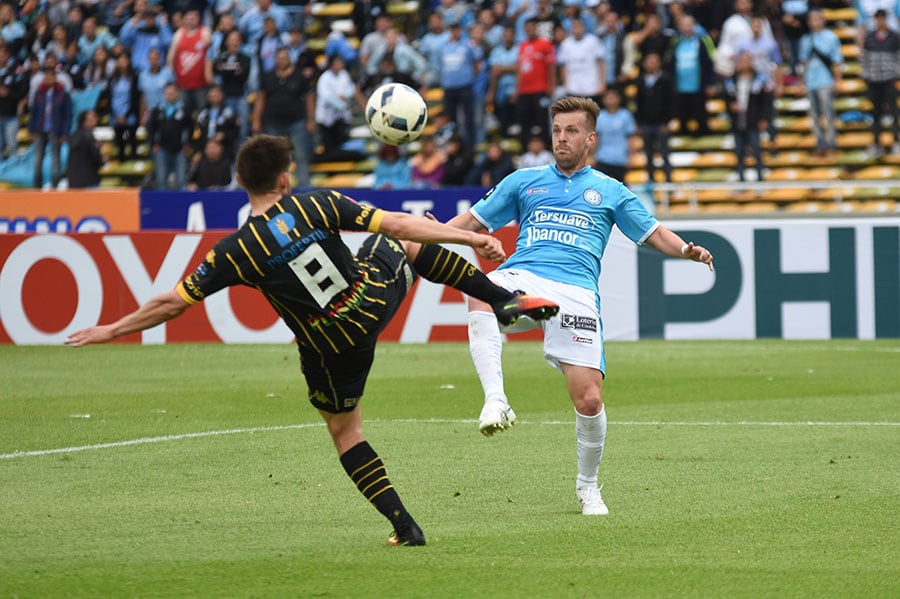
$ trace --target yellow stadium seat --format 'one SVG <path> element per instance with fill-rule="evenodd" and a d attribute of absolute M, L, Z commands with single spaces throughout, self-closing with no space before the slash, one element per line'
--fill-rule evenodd
<path fill-rule="evenodd" d="M 811 196 L 811 190 L 804 188 L 799 188 L 792 187 L 788 188 L 768 189 L 763 191 L 761 199 L 776 202 L 782 202 L 786 203 L 791 202 L 803 201 L 807 199 Z"/>
<path fill-rule="evenodd" d="M 843 78 L 839 87 L 839 93 L 845 94 L 863 93 L 866 89 L 866 83 L 860 79 L 852 78 Z"/>
<path fill-rule="evenodd" d="M 811 201 L 806 201 L 802 202 L 797 202 L 789 204 L 785 206 L 785 211 L 793 213 L 815 213 L 825 211 L 824 205 L 825 206 L 833 202 Z"/>
<path fill-rule="evenodd" d="M 700 154 L 692 163 L 693 168 L 719 167 L 734 167 L 737 163 L 736 155 L 731 151 L 712 151 Z"/>
<path fill-rule="evenodd" d="M 860 49 L 857 45 L 843 44 L 841 47 L 841 53 L 845 60 L 851 59 L 856 60 L 860 57 Z"/>
<path fill-rule="evenodd" d="M 857 16 L 857 12 L 855 8 L 846 7 L 848 8 L 827 8 L 822 11 L 827 23 L 842 22 L 855 22 Z"/>
<path fill-rule="evenodd" d="M 831 30 L 840 38 L 842 42 L 851 43 L 855 43 L 857 34 L 857 27 L 850 25 L 842 26 Z"/>
<path fill-rule="evenodd" d="M 693 181 L 696 177 L 699 172 L 695 169 L 679 169 L 673 169 L 672 176 L 672 181 L 675 183 L 685 183 Z"/>
<path fill-rule="evenodd" d="M 862 168 L 853 173 L 853 178 L 859 180 L 879 180 L 896 179 L 900 178 L 900 167 L 892 165 L 879 165 Z"/>
<path fill-rule="evenodd" d="M 626 173 L 625 180 L 626 185 L 642 185 L 646 184 L 648 180 L 648 176 L 645 170 L 639 169 L 631 169 Z"/>
<path fill-rule="evenodd" d="M 854 208 L 859 211 L 882 213 L 889 212 L 894 212 L 898 211 L 898 204 L 896 199 L 881 199 L 877 200 L 855 201 Z"/>
<path fill-rule="evenodd" d="M 703 212 L 710 213 L 737 213 L 740 209 L 740 204 L 736 202 L 719 202 L 721 203 L 707 204 L 701 204 L 700 208 Z"/>
<path fill-rule="evenodd" d="M 424 95 L 425 102 L 431 103 L 442 102 L 444 94 L 443 88 L 437 87 L 427 89 Z"/>
<path fill-rule="evenodd" d="M 310 165 L 310 171 L 314 173 L 333 173 L 350 172 L 354 170 L 357 163 L 353 161 L 339 161 L 337 162 L 328 162 L 314 163 Z"/>
<path fill-rule="evenodd" d="M 778 206 L 775 202 L 757 201 L 743 203 L 740 207 L 741 212 L 750 212 L 754 213 L 769 212 L 775 212 L 779 210 Z"/>
<path fill-rule="evenodd" d="M 872 139 L 872 134 L 869 132 L 860 132 L 842 132 L 837 137 L 837 144 L 839 148 L 865 147 L 871 143 Z"/>
<path fill-rule="evenodd" d="M 809 153 L 805 151 L 795 151 L 781 151 L 775 156 L 770 155 L 764 159 L 766 166 L 770 168 L 787 167 L 793 167 L 805 164 L 809 158 Z"/>
<path fill-rule="evenodd" d="M 732 190 L 723 188 L 721 189 L 704 189 L 696 191 L 696 198 L 698 202 L 706 204 L 713 203 L 718 203 L 731 200 Z"/>
<path fill-rule="evenodd" d="M 399 15 L 406 16 L 418 14 L 420 3 L 414 0 L 408 1 L 393 1 L 388 3 L 386 9 L 388 14 L 393 15 Z"/>
<path fill-rule="evenodd" d="M 850 197 L 856 199 L 862 199 L 867 200 L 893 198 L 900 197 L 900 187 L 885 184 L 871 187 L 866 187 L 854 188 Z"/>
<path fill-rule="evenodd" d="M 668 214 L 689 214 L 696 213 L 698 209 L 688 204 L 671 204 L 666 212 Z"/>
<path fill-rule="evenodd" d="M 310 9 L 312 16 L 323 18 L 346 17 L 351 17 L 354 7 L 354 2 L 315 2 L 311 4 Z"/>
<path fill-rule="evenodd" d="M 849 197 L 854 193 L 854 188 L 849 186 L 841 186 L 839 187 L 833 187 L 817 190 L 811 194 L 812 199 L 823 201 L 834 201 Z"/>
<path fill-rule="evenodd" d="M 340 188 L 355 187 L 357 182 L 364 176 L 362 173 L 357 173 L 342 173 L 330 176 L 323 180 L 320 185 L 321 187 L 332 188 Z"/>

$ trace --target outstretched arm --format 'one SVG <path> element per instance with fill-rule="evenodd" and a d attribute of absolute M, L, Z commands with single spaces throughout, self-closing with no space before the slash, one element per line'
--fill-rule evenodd
<path fill-rule="evenodd" d="M 137 310 L 108 325 L 99 325 L 77 331 L 69 335 L 65 343 L 74 347 L 79 347 L 90 344 L 107 343 L 118 337 L 150 328 L 176 317 L 183 313 L 190 305 L 174 290 L 153 297 Z"/>
<path fill-rule="evenodd" d="M 457 215 L 447 222 L 449 226 L 468 231 L 478 232 L 484 229 L 483 225 L 467 210 L 467 211 Z"/>
<path fill-rule="evenodd" d="M 679 236 L 661 224 L 646 240 L 645 244 L 649 245 L 662 253 L 672 257 L 684 258 L 705 264 L 709 267 L 710 271 L 714 271 L 713 261 L 713 257 L 707 249 L 692 242 L 686 242 Z"/>
<path fill-rule="evenodd" d="M 505 261 L 506 255 L 499 240 L 490 236 L 478 234 L 471 230 L 466 230 L 428 219 L 401 212 L 385 212 L 379 231 L 400 239 L 425 243 L 456 243 L 469 246 L 476 250 L 479 254 L 493 261 Z"/>

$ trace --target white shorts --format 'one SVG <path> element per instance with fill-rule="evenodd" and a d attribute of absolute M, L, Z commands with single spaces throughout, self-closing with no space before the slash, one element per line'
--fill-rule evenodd
<path fill-rule="evenodd" d="M 543 356 L 552 366 L 560 370 L 563 363 L 597 369 L 605 374 L 605 357 L 603 347 L 602 324 L 600 319 L 597 293 L 581 287 L 549 280 L 524 270 L 512 269 L 490 271 L 488 276 L 493 282 L 511 291 L 521 290 L 528 294 L 542 297 L 558 303 L 560 307 L 559 313 L 549 320 L 538 322 L 526 317 L 521 318 L 513 327 L 500 327 L 504 333 L 512 333 L 541 328 L 544 332 Z"/>

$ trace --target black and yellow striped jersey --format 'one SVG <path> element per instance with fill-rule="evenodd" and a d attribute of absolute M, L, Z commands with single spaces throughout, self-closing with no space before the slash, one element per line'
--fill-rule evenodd
<path fill-rule="evenodd" d="M 371 330 L 381 327 L 380 318 L 367 312 L 367 307 L 384 303 L 369 274 L 370 266 L 360 261 L 341 240 L 339 229 L 378 232 L 384 212 L 378 209 L 358 204 L 337 191 L 319 190 L 283 197 L 263 215 L 253 216 L 236 232 L 220 240 L 207 254 L 203 262 L 176 288 L 182 298 L 191 305 L 228 286 L 245 285 L 259 289 L 297 337 L 298 343 L 316 350 L 338 352 L 368 336 Z"/>

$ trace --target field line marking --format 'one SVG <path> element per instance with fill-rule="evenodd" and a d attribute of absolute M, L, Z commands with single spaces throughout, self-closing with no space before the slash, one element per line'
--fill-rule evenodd
<path fill-rule="evenodd" d="M 37 450 L 22 451 L 0 454 L 0 460 L 51 455 L 161 443 L 190 439 L 252 433 L 302 429 L 325 426 L 321 422 L 286 425 L 232 429 L 150 437 L 87 445 Z M 900 426 L 900 422 L 871 422 L 785 421 L 779 422 L 763 421 L 610 421 L 612 426 L 675 426 L 684 427 L 745 426 L 778 427 L 894 427 Z M 476 419 L 448 419 L 432 418 L 430 419 L 370 419 L 367 423 L 392 424 L 415 423 L 453 424 L 474 424 Z M 519 420 L 523 424 L 534 424 L 551 426 L 562 425 L 572 426 L 574 421 L 549 421 L 531 422 L 527 420 Z"/>
<path fill-rule="evenodd" d="M 0 459 L 11 459 L 23 457 L 30 457 L 104 449 L 116 448 L 175 441 L 187 439 L 262 432 L 308 428 L 324 426 L 324 423 L 306 423 L 300 424 L 262 427 L 233 429 L 150 437 L 80 446 L 28 451 L 22 451 L 4 454 L 0 454 Z"/>
<path fill-rule="evenodd" d="M 900 422 L 880 421 L 847 421 L 843 422 L 835 421 L 700 421 L 621 421 L 609 420 L 610 425 L 641 426 L 682 426 L 686 427 L 745 426 L 774 427 L 852 427 L 856 426 L 865 427 L 895 427 L 900 426 Z M 548 421 L 537 423 L 543 425 L 566 425 L 573 423 L 570 421 Z M 522 420 L 523 423 L 530 423 L 526 420 Z"/>

